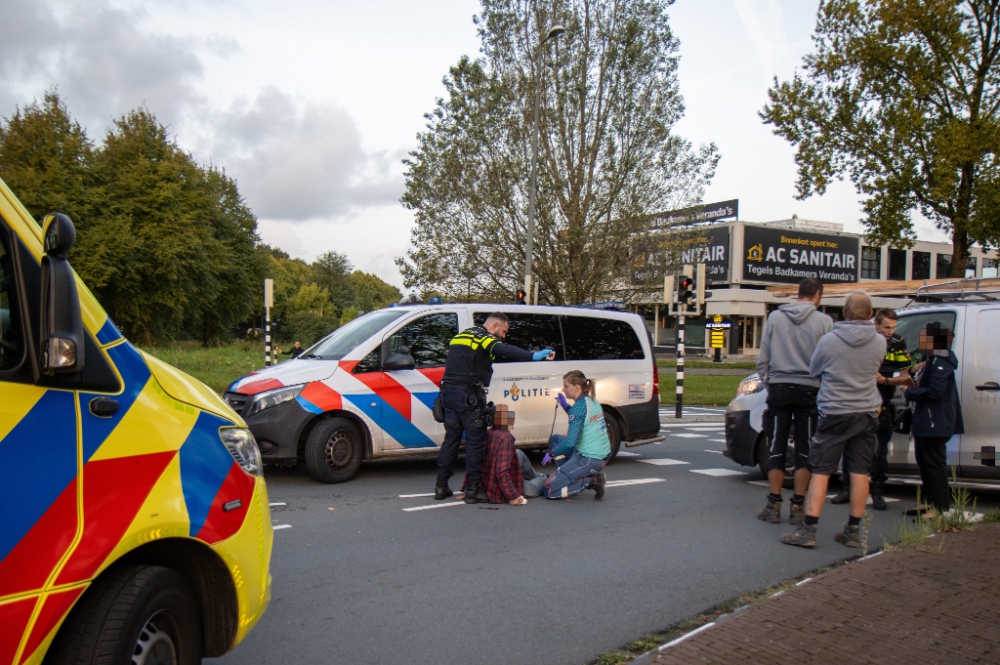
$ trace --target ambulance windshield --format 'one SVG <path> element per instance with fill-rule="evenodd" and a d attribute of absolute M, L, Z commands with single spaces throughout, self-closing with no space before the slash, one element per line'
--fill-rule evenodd
<path fill-rule="evenodd" d="M 406 310 L 393 308 L 371 312 L 349 322 L 339 328 L 316 344 L 305 351 L 300 357 L 306 359 L 340 360 L 387 325 L 404 315 Z"/>

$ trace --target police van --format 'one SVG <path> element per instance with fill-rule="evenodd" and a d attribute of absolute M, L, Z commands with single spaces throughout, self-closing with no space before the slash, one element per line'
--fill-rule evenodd
<path fill-rule="evenodd" d="M 555 359 L 548 362 L 496 362 L 487 400 L 509 406 L 517 415 L 514 432 L 519 448 L 545 447 L 552 430 L 566 432 L 567 416 L 554 402 L 564 374 L 575 369 L 596 380 L 597 399 L 604 407 L 613 457 L 623 442 L 629 447 L 660 440 L 658 373 L 644 320 L 636 314 L 565 307 L 471 304 L 396 306 L 374 311 L 344 325 L 294 359 L 238 379 L 226 390 L 225 399 L 246 421 L 257 440 L 265 463 L 290 466 L 302 461 L 315 480 L 331 483 L 349 481 L 357 472 L 362 461 L 437 454 L 444 437 L 444 426 L 433 419 L 432 408 L 442 379 L 450 340 L 463 329 L 484 323 L 488 315 L 496 310 L 509 316 L 510 328 L 505 341 L 527 350 L 554 349 Z"/>
<path fill-rule="evenodd" d="M 256 443 L 240 417 L 207 386 L 142 352 L 125 339 L 68 263 L 75 236 L 74 224 L 62 214 L 49 215 L 41 228 L 0 180 L 0 604 L 0 665 L 157 663 L 187 665 L 230 651 L 257 623 L 269 602 L 272 535 L 267 493 Z"/>
<path fill-rule="evenodd" d="M 915 304 L 895 310 L 899 318 L 895 333 L 904 339 L 915 364 L 924 359 L 918 345 L 919 332 L 932 321 L 955 332 L 952 348 L 960 363 L 955 373 L 964 423 L 965 433 L 953 436 L 947 443 L 947 463 L 955 468 L 959 485 L 974 488 L 1000 488 L 1000 466 L 996 465 L 997 424 L 1000 420 L 1000 347 L 997 343 L 997 332 L 1000 328 L 1000 278 L 958 280 L 921 287 L 916 292 Z M 766 400 L 766 390 L 755 374 L 743 380 L 726 413 L 726 456 L 745 467 L 757 465 L 764 471 L 766 449 L 761 422 Z M 888 445 L 889 483 L 912 484 L 920 483 L 912 436 L 896 432 Z M 894 401 L 897 414 L 906 406 L 902 396 L 903 388 L 896 388 Z M 793 452 L 790 446 L 786 472 L 791 473 Z"/>

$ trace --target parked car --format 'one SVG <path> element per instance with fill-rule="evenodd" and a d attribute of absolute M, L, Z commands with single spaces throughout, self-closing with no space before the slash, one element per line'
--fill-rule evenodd
<path fill-rule="evenodd" d="M 76 228 L 66 215 L 50 214 L 40 227 L 0 180 L 0 504 L 0 665 L 132 662 L 196 663 L 204 656 L 220 656 L 236 646 L 256 625 L 269 602 L 272 532 L 265 481 L 254 438 L 238 415 L 209 387 L 135 348 L 120 332 L 70 265 Z"/>
<path fill-rule="evenodd" d="M 989 451 L 997 445 L 997 427 L 1000 422 L 1000 406 L 996 403 L 1000 389 L 1000 346 L 997 342 L 1000 323 L 1000 278 L 962 280 L 919 288 L 915 304 L 895 310 L 899 318 L 896 331 L 905 341 L 915 363 L 922 359 L 918 346 L 919 332 L 930 322 L 937 322 L 955 332 L 952 349 L 960 361 L 956 374 L 966 433 L 953 436 L 947 445 L 948 463 L 955 467 L 961 485 L 1000 488 L 1000 468 L 989 462 Z M 739 383 L 737 396 L 728 405 L 725 421 L 726 443 L 725 455 L 738 464 L 763 468 L 766 452 L 761 422 L 766 400 L 766 390 L 754 373 Z M 919 478 L 911 436 L 895 433 L 889 445 L 889 482 L 917 483 Z M 901 389 L 896 389 L 896 412 L 905 407 Z"/>
<path fill-rule="evenodd" d="M 634 314 L 574 308 L 479 304 L 417 305 L 379 309 L 347 323 L 294 359 L 241 378 L 229 386 L 224 399 L 247 420 L 267 464 L 293 465 L 302 460 L 313 477 L 321 482 L 344 482 L 354 477 L 363 459 L 387 459 L 419 455 L 436 455 L 444 435 L 444 426 L 433 419 L 431 408 L 439 390 L 450 340 L 462 329 L 481 324 L 492 311 L 502 311 L 511 319 L 507 342 L 529 350 L 554 349 L 555 360 L 539 362 L 495 362 L 488 400 L 509 405 L 518 415 L 514 433 L 521 448 L 544 448 L 553 429 L 565 431 L 567 417 L 554 400 L 565 373 L 576 368 L 597 381 L 597 397 L 604 407 L 613 456 L 623 441 L 628 447 L 660 440 L 658 375 L 648 332 L 641 317 Z"/>

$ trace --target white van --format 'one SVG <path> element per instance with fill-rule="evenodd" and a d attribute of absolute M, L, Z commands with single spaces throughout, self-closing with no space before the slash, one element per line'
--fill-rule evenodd
<path fill-rule="evenodd" d="M 919 332 L 930 322 L 937 322 L 955 332 L 952 348 L 959 361 L 956 377 L 964 423 L 965 434 L 953 436 L 947 444 L 948 465 L 956 467 L 958 484 L 969 487 L 1000 488 L 1000 468 L 995 461 L 1000 417 L 1000 300 L 1000 278 L 962 280 L 922 287 L 917 292 L 917 299 L 923 301 L 895 310 L 899 317 L 896 333 L 903 337 L 915 362 L 922 359 L 918 346 Z M 741 383 L 738 395 L 726 409 L 726 456 L 744 466 L 762 465 L 767 453 L 761 427 L 761 420 L 767 393 L 753 374 Z M 889 483 L 919 483 L 919 473 L 910 435 L 895 433 L 889 445 Z M 895 400 L 897 412 L 904 407 L 901 389 L 897 389 Z"/>
<path fill-rule="evenodd" d="M 240 378 L 228 388 L 224 398 L 244 418 L 256 438 L 265 463 L 288 466 L 303 460 L 312 477 L 323 482 L 344 482 L 355 476 L 363 459 L 384 459 L 417 455 L 436 455 L 444 437 L 444 426 L 433 419 L 431 408 L 438 394 L 450 340 L 460 331 L 481 323 L 494 311 L 504 312 L 511 320 L 506 342 L 528 350 L 554 349 L 555 360 L 536 362 L 496 362 L 487 400 L 508 405 L 518 414 L 514 432 L 519 448 L 544 448 L 551 432 L 566 432 L 567 417 L 554 401 L 565 373 L 576 368 L 597 381 L 597 399 L 603 404 L 614 457 L 622 443 L 631 446 L 660 441 L 658 373 L 644 320 L 636 314 L 575 308 L 484 304 L 402 305 L 374 311 L 346 324 L 305 351 L 300 357 Z"/>

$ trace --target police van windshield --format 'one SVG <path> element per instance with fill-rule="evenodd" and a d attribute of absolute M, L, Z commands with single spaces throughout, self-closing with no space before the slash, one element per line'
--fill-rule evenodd
<path fill-rule="evenodd" d="M 303 353 L 301 358 L 314 358 L 328 360 L 339 360 L 355 349 L 358 345 L 367 340 L 387 325 L 404 315 L 404 310 L 394 308 L 371 312 L 349 322 L 339 328 Z"/>

